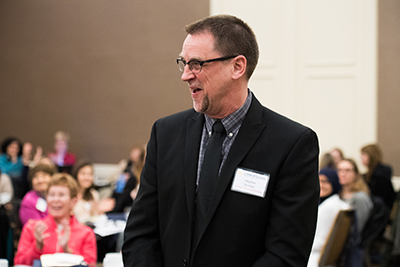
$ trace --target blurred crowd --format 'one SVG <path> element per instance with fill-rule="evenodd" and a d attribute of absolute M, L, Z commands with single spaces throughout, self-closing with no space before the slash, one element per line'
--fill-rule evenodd
<path fill-rule="evenodd" d="M 10 265 L 31 265 L 43 254 L 62 252 L 78 254 L 84 257 L 86 263 L 90 266 L 102 261 L 108 252 L 116 252 L 120 250 L 121 234 L 102 237 L 94 234 L 94 223 L 99 216 L 106 215 L 127 213 L 136 197 L 140 183 L 140 176 L 145 160 L 145 145 L 133 145 L 129 151 L 129 155 L 118 164 L 118 170 L 110 181 L 110 193 L 101 196 L 94 182 L 94 165 L 89 159 L 78 159 L 68 148 L 70 137 L 66 132 L 59 131 L 55 135 L 53 151 L 44 156 L 41 146 L 34 149 L 30 143 L 22 143 L 16 138 L 8 138 L 2 142 L 0 160 L 0 233 L 0 258 L 8 259 Z M 392 167 L 383 162 L 382 152 L 377 144 L 370 144 L 360 148 L 360 161 L 367 171 L 361 174 L 355 159 L 346 158 L 341 149 L 335 148 L 321 155 L 319 175 L 320 183 L 320 200 L 316 233 L 308 267 L 317 266 L 322 253 L 338 214 L 342 210 L 354 210 L 354 218 L 345 247 L 341 253 L 339 266 L 400 266 L 400 231 L 396 231 L 400 225 L 398 198 L 392 184 Z"/>
<path fill-rule="evenodd" d="M 121 234 L 103 237 L 94 234 L 94 222 L 101 216 L 113 214 L 127 214 L 136 196 L 140 182 L 140 175 L 144 164 L 145 154 L 145 145 L 133 145 L 127 157 L 118 164 L 118 170 L 111 178 L 108 185 L 110 193 L 101 196 L 95 183 L 94 163 L 89 159 L 83 159 L 77 160 L 76 156 L 67 149 L 70 139 L 69 133 L 60 131 L 55 133 L 54 150 L 45 155 L 40 145 L 34 149 L 31 143 L 23 143 L 14 137 L 7 138 L 1 143 L 0 171 L 0 258 L 7 259 L 10 265 L 31 265 L 43 254 L 51 254 L 57 252 L 63 252 L 81 255 L 89 266 L 95 266 L 96 262 L 102 262 L 106 253 L 119 251 Z"/>
<path fill-rule="evenodd" d="M 320 200 L 316 233 L 308 267 L 319 266 L 319 261 L 329 238 L 338 214 L 342 210 L 351 210 L 355 212 L 350 229 L 347 234 L 347 240 L 341 252 L 337 266 L 361 266 L 400 266 L 400 252 L 399 248 L 400 242 L 400 236 L 397 230 L 400 220 L 398 213 L 398 194 L 394 189 L 392 182 L 392 167 L 384 162 L 381 148 L 376 144 L 370 144 L 360 148 L 360 162 L 366 168 L 366 173 L 361 173 L 355 159 L 345 157 L 341 149 L 335 148 L 328 152 L 321 155 L 319 176 L 320 182 Z"/>

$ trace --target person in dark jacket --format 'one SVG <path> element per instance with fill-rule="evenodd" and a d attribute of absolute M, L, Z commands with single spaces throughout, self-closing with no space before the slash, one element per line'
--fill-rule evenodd
<path fill-rule="evenodd" d="M 361 152 L 361 158 L 362 164 L 368 168 L 368 170 L 363 176 L 369 187 L 372 195 L 373 196 L 381 197 L 384 201 L 387 207 L 391 210 L 396 196 L 391 180 L 392 174 L 392 168 L 388 165 L 382 163 L 382 155 L 381 150 L 378 145 L 374 144 L 370 144 L 362 147 Z"/>

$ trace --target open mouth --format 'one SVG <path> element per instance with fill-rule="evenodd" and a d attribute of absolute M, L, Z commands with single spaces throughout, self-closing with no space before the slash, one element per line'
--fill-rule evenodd
<path fill-rule="evenodd" d="M 189 88 L 192 94 L 195 94 L 201 91 L 202 89 L 198 87 L 191 85 L 193 86 L 189 86 Z"/>

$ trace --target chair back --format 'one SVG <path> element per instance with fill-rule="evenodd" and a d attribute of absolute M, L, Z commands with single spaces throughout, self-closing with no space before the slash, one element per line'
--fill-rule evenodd
<path fill-rule="evenodd" d="M 347 209 L 339 211 L 331 230 L 327 240 L 322 250 L 321 255 L 319 261 L 319 267 L 331 266 L 335 266 L 338 261 L 345 246 L 347 240 L 349 236 L 352 223 L 354 219 L 354 210 Z"/>
<path fill-rule="evenodd" d="M 385 229 L 389 222 L 390 218 L 390 211 L 381 197 L 373 196 L 371 198 L 373 205 L 373 209 L 372 207 L 371 213 L 366 223 L 362 232 L 362 236 L 360 247 L 365 249 L 369 247 L 371 243 L 383 235 Z"/>

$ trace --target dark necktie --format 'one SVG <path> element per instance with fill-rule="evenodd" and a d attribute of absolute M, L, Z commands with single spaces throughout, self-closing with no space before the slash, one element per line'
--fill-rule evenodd
<path fill-rule="evenodd" d="M 197 234 L 200 229 L 203 225 L 205 218 L 216 184 L 218 180 L 220 164 L 221 164 L 222 154 L 221 156 L 222 145 L 225 133 L 225 129 L 220 120 L 217 120 L 213 126 L 213 132 L 207 145 L 204 156 L 203 163 L 201 169 L 199 182 L 196 200 L 196 226 L 195 226 Z"/>

